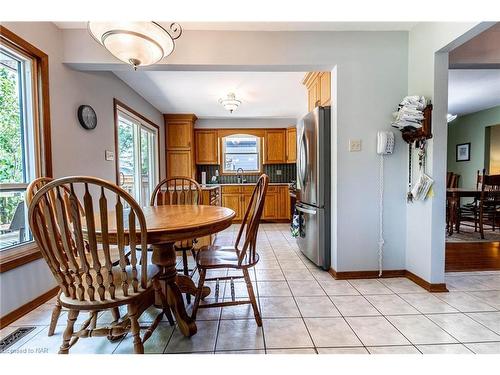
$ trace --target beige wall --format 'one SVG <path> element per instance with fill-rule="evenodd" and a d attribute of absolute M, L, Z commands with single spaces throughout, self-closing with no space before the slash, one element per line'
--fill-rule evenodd
<path fill-rule="evenodd" d="M 118 99 L 160 126 L 160 135 L 161 145 L 160 150 L 164 150 L 164 139 L 161 113 L 112 73 L 96 72 L 81 72 L 72 70 L 63 64 L 63 34 L 52 23 L 44 22 L 38 23 L 6 22 L 1 24 L 49 55 L 49 68 L 51 123 L 52 154 L 54 177 L 70 175 L 92 175 L 115 182 L 115 164 L 111 161 L 104 161 L 104 150 L 114 150 L 114 132 L 113 97 Z M 1 274 L 0 275 L 0 317 L 42 294 L 56 285 L 43 259 Z M 98 123 L 97 128 L 91 131 L 86 131 L 79 125 L 76 115 L 77 107 L 82 104 L 90 104 L 97 113 Z M 164 153 L 162 152 L 160 158 L 162 177 L 164 174 Z"/>

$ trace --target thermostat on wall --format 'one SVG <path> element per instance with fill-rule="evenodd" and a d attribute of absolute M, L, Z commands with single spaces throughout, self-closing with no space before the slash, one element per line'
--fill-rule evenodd
<path fill-rule="evenodd" d="M 109 150 L 105 150 L 105 160 L 108 161 L 114 161 L 114 151 Z"/>

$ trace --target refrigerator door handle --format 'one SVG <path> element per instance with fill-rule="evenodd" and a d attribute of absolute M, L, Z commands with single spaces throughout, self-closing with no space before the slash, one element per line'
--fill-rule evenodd
<path fill-rule="evenodd" d="M 299 211 L 307 214 L 316 215 L 317 211 L 316 210 L 304 208 L 303 206 L 297 205 L 296 204 L 296 209 Z"/>
<path fill-rule="evenodd" d="M 304 188 L 306 183 L 307 165 L 307 149 L 305 133 L 305 128 L 302 133 L 300 141 L 299 154 L 299 160 L 298 173 L 299 175 L 302 188 Z"/>

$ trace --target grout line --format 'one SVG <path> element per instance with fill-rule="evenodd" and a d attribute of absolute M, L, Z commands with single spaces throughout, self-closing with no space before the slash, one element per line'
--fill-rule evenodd
<path fill-rule="evenodd" d="M 300 252 L 295 248 L 293 243 L 288 238 L 284 229 L 281 229 L 279 225 L 269 224 L 269 229 L 265 226 L 262 227 L 263 238 L 259 238 L 258 242 L 262 244 L 266 252 L 272 253 L 273 259 L 277 264 L 279 268 L 272 268 L 280 271 L 286 280 L 270 280 L 265 282 L 286 282 L 296 306 L 299 311 L 300 318 L 305 326 L 313 345 L 312 349 L 318 354 L 318 349 L 315 344 L 304 317 L 298 305 L 297 300 L 299 296 L 295 296 L 291 290 L 289 281 L 294 281 L 287 278 L 281 265 L 281 261 L 287 260 L 286 257 L 277 258 L 277 253 L 284 253 L 289 251 L 291 256 L 297 256 L 319 286 L 347 324 L 359 340 L 362 346 L 351 346 L 358 348 L 362 347 L 368 351 L 367 347 L 362 342 L 349 324 L 346 318 L 334 303 L 331 297 L 337 295 L 328 295 L 322 284 L 324 280 L 319 278 L 317 273 L 313 273 L 306 260 L 300 256 Z M 460 314 L 466 316 L 495 334 L 499 335 L 490 328 L 474 318 L 474 313 L 498 313 L 498 309 L 494 306 L 471 293 L 476 292 L 499 291 L 495 289 L 463 290 L 452 290 L 452 292 L 461 292 L 487 305 L 492 307 L 495 311 L 447 312 L 423 313 L 417 308 L 409 302 L 404 299 L 402 295 L 407 294 L 414 294 L 419 292 L 398 293 L 378 279 L 378 281 L 384 286 L 394 293 L 388 294 L 363 294 L 352 284 L 348 280 L 348 284 L 359 293 L 357 296 L 361 296 L 380 313 L 380 311 L 365 297 L 369 295 L 396 295 L 418 311 L 418 314 L 412 314 L 378 315 L 384 317 L 390 324 L 410 342 L 410 344 L 400 345 L 370 345 L 374 347 L 386 347 L 413 346 L 419 351 L 417 345 L 435 346 L 444 345 L 463 345 L 468 351 L 474 352 L 466 345 L 486 343 L 495 343 L 500 342 L 500 337 L 498 341 L 477 341 L 464 343 L 458 340 L 454 343 L 413 344 L 410 340 L 389 321 L 387 317 L 394 316 L 415 316 L 422 315 L 435 324 L 442 330 L 455 339 L 457 339 L 438 324 L 433 322 L 431 318 L 434 315 L 443 315 Z M 477 272 L 468 276 L 477 278 L 477 283 L 486 286 L 493 285 L 496 276 L 500 274 L 499 272 L 477 273 Z M 207 319 L 199 321 L 213 321 L 217 320 L 217 329 L 214 350 L 208 352 L 224 352 L 224 350 L 218 351 L 217 346 L 220 325 L 222 320 L 248 320 L 253 319 L 253 317 L 222 319 L 222 312 L 223 308 L 221 308 L 217 319 Z M 37 338 L 41 338 L 40 334 L 49 326 L 45 324 L 39 325 L 35 323 L 33 324 L 19 325 L 13 324 L 9 326 L 16 327 L 20 327 L 28 325 L 42 327 L 40 331 L 24 342 L 19 348 L 25 347 L 28 343 Z M 256 296 L 260 312 L 262 313 L 262 309 L 258 287 L 257 268 L 254 266 L 255 288 Z M 224 241 L 229 241 L 234 240 L 236 226 L 229 231 L 224 231 L 225 236 Z M 174 333 L 177 328 L 177 324 L 175 324 L 165 342 L 164 353 L 172 339 Z M 125 339 L 130 336 L 127 335 L 115 345 L 113 353 L 123 344 Z M 267 348 L 264 331 L 264 327 L 262 327 L 264 346 L 264 353 L 272 348 Z M 457 275 L 446 275 L 451 278 L 468 277 L 461 273 Z M 431 293 L 436 298 L 455 309 L 457 309 L 446 301 Z M 481 284 L 481 277 L 489 276 L 485 280 L 490 284 Z M 222 294 L 224 300 L 227 285 L 225 281 Z M 274 317 L 265 320 L 282 319 L 286 318 Z M 208 353 L 205 350 L 191 353 Z M 347 316 L 350 317 L 369 317 L 364 315 L 358 316 Z M 280 348 L 283 349 L 300 349 L 298 348 Z M 261 349 L 248 349 L 251 350 L 263 350 Z M 294 269 L 286 269 L 292 272 Z M 343 348 L 346 346 L 340 346 L 337 348 Z M 280 240 L 285 239 L 286 243 Z M 312 297 L 322 297 L 320 296 L 309 296 Z M 276 243 L 275 247 L 271 243 Z M 246 351 L 243 349 L 236 351 Z M 272 296 L 269 298 L 277 298 Z"/>
<path fill-rule="evenodd" d="M 308 327 L 303 316 L 302 312 L 299 307 L 294 294 L 290 286 L 288 279 L 284 278 L 290 291 L 295 304 L 297 309 L 298 310 L 303 323 L 308 333 L 310 339 L 313 345 L 314 350 L 318 355 L 318 351 L 316 345 L 316 344 Z M 280 263 L 278 259 L 278 264 L 284 276 L 284 273 Z M 303 260 L 300 260 L 304 265 L 305 266 L 304 262 L 301 261 Z M 275 253 L 274 249 L 273 247 L 273 252 Z M 272 248 L 272 243 L 271 246 Z"/>
<path fill-rule="evenodd" d="M 500 339 L 500 334 L 493 330 L 492 329 L 481 322 L 473 318 L 475 317 L 468 315 L 469 314 L 474 314 L 470 312 L 468 313 L 463 313 L 463 314 L 471 319 L 477 323 L 481 325 L 489 330 L 499 336 L 499 341 Z M 493 311 L 490 313 L 499 313 L 494 311 Z"/>
<path fill-rule="evenodd" d="M 417 348 L 415 344 L 413 344 L 411 340 L 402 333 L 386 316 L 373 304 L 364 296 L 366 295 L 361 294 L 366 301 L 376 310 L 380 313 L 382 317 L 402 335 L 417 351 L 421 353 L 421 351 Z M 359 291 L 355 286 L 351 284 L 355 289 L 359 292 Z"/>

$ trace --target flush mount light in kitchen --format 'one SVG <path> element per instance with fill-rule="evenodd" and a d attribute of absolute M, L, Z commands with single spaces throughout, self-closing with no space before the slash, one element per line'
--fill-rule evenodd
<path fill-rule="evenodd" d="M 241 101 L 237 99 L 234 93 L 229 93 L 225 99 L 221 98 L 219 99 L 219 103 L 224 106 L 224 108 L 230 112 L 231 113 L 238 108 L 238 107 L 241 103 Z"/>
<path fill-rule="evenodd" d="M 122 61 L 131 65 L 136 69 L 139 66 L 145 66 L 154 64 L 172 53 L 175 47 L 174 40 L 180 37 L 182 30 L 181 26 L 176 23 L 171 23 L 167 30 L 155 22 L 88 22 L 88 29 L 90 34 L 103 46 L 116 57 Z"/>

